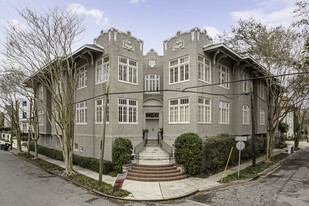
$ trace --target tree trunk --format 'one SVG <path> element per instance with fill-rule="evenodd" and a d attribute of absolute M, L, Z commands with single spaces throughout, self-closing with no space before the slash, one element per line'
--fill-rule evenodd
<path fill-rule="evenodd" d="M 18 128 L 16 128 L 16 134 L 17 148 L 18 153 L 21 153 L 22 152 L 21 145 L 21 139 L 20 134 L 21 136 L 20 129 Z"/>
<path fill-rule="evenodd" d="M 294 142 L 294 146 L 295 150 L 298 150 L 299 146 L 300 136 L 300 132 L 297 132 L 295 136 Z"/>
<path fill-rule="evenodd" d="M 64 173 L 66 176 L 70 176 L 74 174 L 73 171 L 73 150 L 71 150 L 67 147 L 69 146 L 65 144 L 64 146 L 65 150 L 64 155 L 65 169 Z"/>
<path fill-rule="evenodd" d="M 34 142 L 34 159 L 38 159 L 38 144 L 37 143 L 38 139 L 37 138 Z"/>
<path fill-rule="evenodd" d="M 266 149 L 266 157 L 265 161 L 268 162 L 270 162 L 271 158 L 270 160 L 270 149 L 269 151 L 270 145 L 270 137 L 269 130 L 267 130 L 267 134 L 266 138 L 267 136 Z"/>

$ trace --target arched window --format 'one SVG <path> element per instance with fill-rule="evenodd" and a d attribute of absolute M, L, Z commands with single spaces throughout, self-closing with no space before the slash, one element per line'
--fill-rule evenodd
<path fill-rule="evenodd" d="M 155 93 L 159 93 L 160 87 L 160 76 L 155 74 L 149 74 L 145 76 L 145 91 L 148 92 Z"/>

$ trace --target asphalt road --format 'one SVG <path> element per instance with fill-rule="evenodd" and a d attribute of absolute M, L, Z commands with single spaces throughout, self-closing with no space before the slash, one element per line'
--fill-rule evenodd
<path fill-rule="evenodd" d="M 114 203 L 103 198 L 90 194 L 86 191 L 71 184 L 60 178 L 50 174 L 28 162 L 24 161 L 11 153 L 0 150 L 0 206 L 54 206 L 81 205 L 85 206 L 89 205 L 94 206 L 98 205 L 102 206 L 102 205 L 106 206 L 119 205 L 118 202 Z"/>
<path fill-rule="evenodd" d="M 299 152 L 287 158 L 282 164 L 282 166 L 269 176 L 241 185 L 228 188 L 219 191 L 215 191 L 208 193 L 201 194 L 188 198 L 192 201 L 207 205 L 259 205 L 282 206 L 287 206 L 291 205 L 296 206 L 309 206 L 309 150 L 307 149 Z"/>
<path fill-rule="evenodd" d="M 77 205 L 108 206 L 112 205 L 125 206 L 186 206 L 221 205 L 257 205 L 286 206 L 290 205 L 297 206 L 309 206 L 309 149 L 299 152 L 291 156 L 283 162 L 281 167 L 269 176 L 250 182 L 216 191 L 201 193 L 186 199 L 159 203 L 147 203 L 112 201 L 90 193 L 69 183 L 58 177 L 54 176 L 8 152 L 0 151 L 0 206 L 12 205 L 10 206 L 29 205 L 49 205 L 56 206 Z"/>

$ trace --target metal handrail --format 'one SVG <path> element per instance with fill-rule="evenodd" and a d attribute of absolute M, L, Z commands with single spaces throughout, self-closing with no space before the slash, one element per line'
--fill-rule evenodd
<path fill-rule="evenodd" d="M 145 148 L 147 141 L 147 134 L 146 136 L 143 141 L 142 141 L 134 147 L 134 155 L 137 161 L 138 164 L 139 162 L 139 153 Z"/>

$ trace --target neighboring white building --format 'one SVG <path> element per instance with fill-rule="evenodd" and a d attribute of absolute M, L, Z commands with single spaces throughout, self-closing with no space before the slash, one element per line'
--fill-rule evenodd
<path fill-rule="evenodd" d="M 283 122 L 289 125 L 289 126 L 288 130 L 286 134 L 287 134 L 287 137 L 293 137 L 294 135 L 294 114 L 293 112 L 289 112 L 283 120 L 282 122 Z"/>
<path fill-rule="evenodd" d="M 22 132 L 28 132 L 29 126 L 30 108 L 30 102 L 25 98 L 20 98 L 19 103 L 19 123 L 21 131 Z"/>

